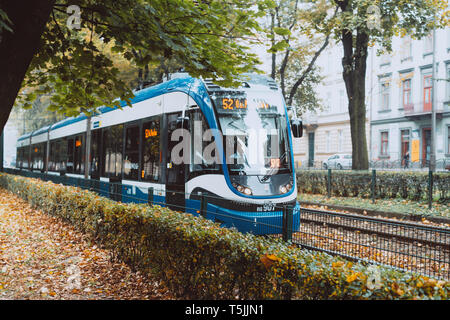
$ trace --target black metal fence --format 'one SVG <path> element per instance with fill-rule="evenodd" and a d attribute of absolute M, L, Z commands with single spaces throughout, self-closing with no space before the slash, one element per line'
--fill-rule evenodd
<path fill-rule="evenodd" d="M 331 196 L 369 198 L 375 203 L 376 199 L 393 199 L 398 198 L 416 201 L 427 201 L 431 210 L 433 202 L 445 203 L 450 200 L 450 173 L 444 172 L 398 172 L 370 170 L 344 170 L 346 171 L 329 169 L 327 170 L 297 170 L 296 174 L 299 181 L 299 192 L 304 193 L 319 194 L 326 195 L 329 199 Z"/>
<path fill-rule="evenodd" d="M 339 255 L 352 260 L 391 266 L 397 269 L 411 271 L 441 279 L 450 280 L 450 228 L 438 227 L 409 222 L 403 222 L 387 219 L 301 208 L 299 228 L 294 220 L 293 212 L 294 208 L 283 206 L 279 208 L 279 220 L 274 224 L 263 219 L 267 212 L 261 212 L 261 219 L 255 220 L 249 219 L 244 216 L 232 218 L 255 226 L 260 231 L 270 230 L 273 235 L 302 247 L 326 252 L 333 255 Z M 158 197 L 159 191 L 149 187 L 147 199 L 136 197 L 123 192 L 128 186 L 117 183 L 111 183 L 64 176 L 50 175 L 38 172 L 23 171 L 12 169 L 4 169 L 7 173 L 20 175 L 79 187 L 93 191 L 117 201 L 129 202 L 127 201 L 165 205 Z M 230 217 L 216 213 L 212 205 L 214 197 L 201 195 L 198 199 L 201 204 L 200 209 L 191 207 L 187 204 L 178 207 L 173 203 L 170 208 L 185 212 L 193 212 L 220 223 Z"/>
<path fill-rule="evenodd" d="M 300 231 L 293 234 L 293 242 L 310 249 L 319 250 L 357 260 L 392 266 L 402 270 L 407 270 L 421 273 L 430 276 L 450 280 L 450 229 L 409 222 L 403 222 L 386 219 L 302 208 L 301 213 L 301 222 Z"/>
<path fill-rule="evenodd" d="M 428 171 L 430 166 L 430 161 L 426 159 L 414 162 L 409 161 L 406 163 L 402 160 L 392 160 L 381 159 L 377 160 L 369 160 L 369 168 L 379 170 L 412 171 Z M 327 161 L 317 160 L 311 162 L 307 161 L 301 162 L 302 163 L 296 162 L 296 169 L 307 170 L 321 170 L 330 168 L 333 169 L 351 169 L 342 164 L 340 167 L 337 162 L 330 166 Z M 450 171 L 450 158 L 442 158 L 436 160 L 435 167 L 437 171 Z"/>

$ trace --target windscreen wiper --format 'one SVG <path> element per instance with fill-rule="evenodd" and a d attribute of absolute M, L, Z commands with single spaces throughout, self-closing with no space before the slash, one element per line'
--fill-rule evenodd
<path fill-rule="evenodd" d="M 262 178 L 261 179 L 262 182 L 264 182 L 268 180 L 273 174 L 273 172 L 276 170 L 274 169 L 279 170 L 277 169 L 279 168 L 271 167 L 268 173 Z M 283 161 L 287 154 L 287 152 L 284 152 L 282 156 L 280 158 L 280 165 L 282 161 Z"/>

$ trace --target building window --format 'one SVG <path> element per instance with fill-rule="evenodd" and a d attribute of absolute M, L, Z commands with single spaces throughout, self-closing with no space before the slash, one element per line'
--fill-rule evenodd
<path fill-rule="evenodd" d="M 447 142 L 447 154 L 450 154 L 450 126 L 448 126 L 447 129 L 447 133 L 448 137 Z"/>
<path fill-rule="evenodd" d="M 411 37 L 407 36 L 406 36 L 402 39 L 401 52 L 401 62 L 403 62 L 410 59 L 412 56 L 412 42 Z"/>
<path fill-rule="evenodd" d="M 326 152 L 329 153 L 331 148 L 330 133 L 331 132 L 327 131 L 325 132 L 326 138 Z"/>
<path fill-rule="evenodd" d="M 445 101 L 448 102 L 450 102 L 450 63 L 446 65 L 446 80 L 447 78 L 446 85 L 446 97 Z"/>
<path fill-rule="evenodd" d="M 326 97 L 326 101 L 325 110 L 326 112 L 330 112 L 331 110 L 331 92 L 327 92 Z"/>
<path fill-rule="evenodd" d="M 405 157 L 406 153 L 409 153 L 410 147 L 410 130 L 408 129 L 403 129 L 405 130 L 401 130 L 401 158 L 402 160 L 406 158 Z"/>
<path fill-rule="evenodd" d="M 344 130 L 340 129 L 338 131 L 338 152 L 342 152 L 343 150 L 343 139 L 344 139 L 343 135 L 343 131 Z"/>
<path fill-rule="evenodd" d="M 381 88 L 380 93 L 380 110 L 389 110 L 390 108 L 390 82 L 385 80 L 383 80 L 380 84 Z"/>
<path fill-rule="evenodd" d="M 423 76 L 423 103 L 424 103 L 423 107 L 423 111 L 431 111 L 432 107 L 432 76 L 431 74 L 427 74 Z"/>
<path fill-rule="evenodd" d="M 403 107 L 405 110 L 409 110 L 413 108 L 412 101 L 411 83 L 411 79 L 404 79 L 402 82 L 402 99 Z"/>
<path fill-rule="evenodd" d="M 380 156 L 388 156 L 388 152 L 389 142 L 388 137 L 389 139 L 388 132 L 386 131 L 382 132 L 381 133 L 381 141 L 380 145 L 381 147 L 380 152 Z"/>
<path fill-rule="evenodd" d="M 339 112 L 345 112 L 345 94 L 344 90 L 340 90 L 340 94 L 339 107 Z"/>
<path fill-rule="evenodd" d="M 332 74 L 332 73 L 334 69 L 335 64 L 335 60 L 333 59 L 333 55 L 331 50 L 329 50 L 327 54 L 327 58 L 328 70 L 327 74 Z"/>
<path fill-rule="evenodd" d="M 424 54 L 428 54 L 433 52 L 433 33 L 431 33 L 426 37 L 425 37 L 423 41 L 424 41 Z"/>
<path fill-rule="evenodd" d="M 388 53 L 383 53 L 380 57 L 380 67 L 384 67 L 390 65 L 391 59 L 390 54 Z"/>

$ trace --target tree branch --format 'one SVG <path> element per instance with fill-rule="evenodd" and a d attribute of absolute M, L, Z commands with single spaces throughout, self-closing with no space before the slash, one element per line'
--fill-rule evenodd
<path fill-rule="evenodd" d="M 288 100 L 288 105 L 291 105 L 294 97 L 299 87 L 305 79 L 310 71 L 312 70 L 316 61 L 325 48 L 328 46 L 329 42 L 330 35 L 329 33 L 326 37 L 324 42 L 318 51 L 316 52 L 308 65 L 308 66 L 302 74 L 300 78 L 295 82 L 290 92 Z"/>
<path fill-rule="evenodd" d="M 317 52 L 316 52 L 305 70 L 300 77 L 294 84 L 290 91 L 289 96 L 287 100 L 288 105 L 291 105 L 294 97 L 297 92 L 298 89 L 303 82 L 306 78 L 309 73 L 313 68 L 316 61 L 325 48 L 328 46 L 330 37 L 331 36 L 331 32 L 327 34 L 327 35 L 324 42 Z M 332 19 L 336 16 L 340 6 L 336 6 Z"/>

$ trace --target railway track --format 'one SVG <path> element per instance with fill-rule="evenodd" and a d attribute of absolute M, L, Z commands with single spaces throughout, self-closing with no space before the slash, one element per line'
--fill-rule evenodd
<path fill-rule="evenodd" d="M 395 221 L 385 218 L 366 217 L 360 215 L 310 209 L 306 208 L 302 208 L 301 220 L 303 223 L 324 224 L 332 228 L 340 228 L 346 231 L 367 233 L 389 238 L 394 238 L 405 241 L 420 243 L 433 246 L 446 246 L 450 249 L 450 229 L 434 226 L 429 226 L 417 223 L 409 222 Z"/>
<path fill-rule="evenodd" d="M 389 265 L 400 269 L 418 272 L 427 275 L 448 280 L 450 279 L 450 228 L 426 225 L 418 223 L 398 221 L 386 218 L 370 217 L 348 213 L 341 213 L 307 208 L 302 207 L 300 230 L 293 234 L 292 241 L 300 246 L 311 249 L 324 251 L 331 254 L 335 254 L 354 259 Z"/>

